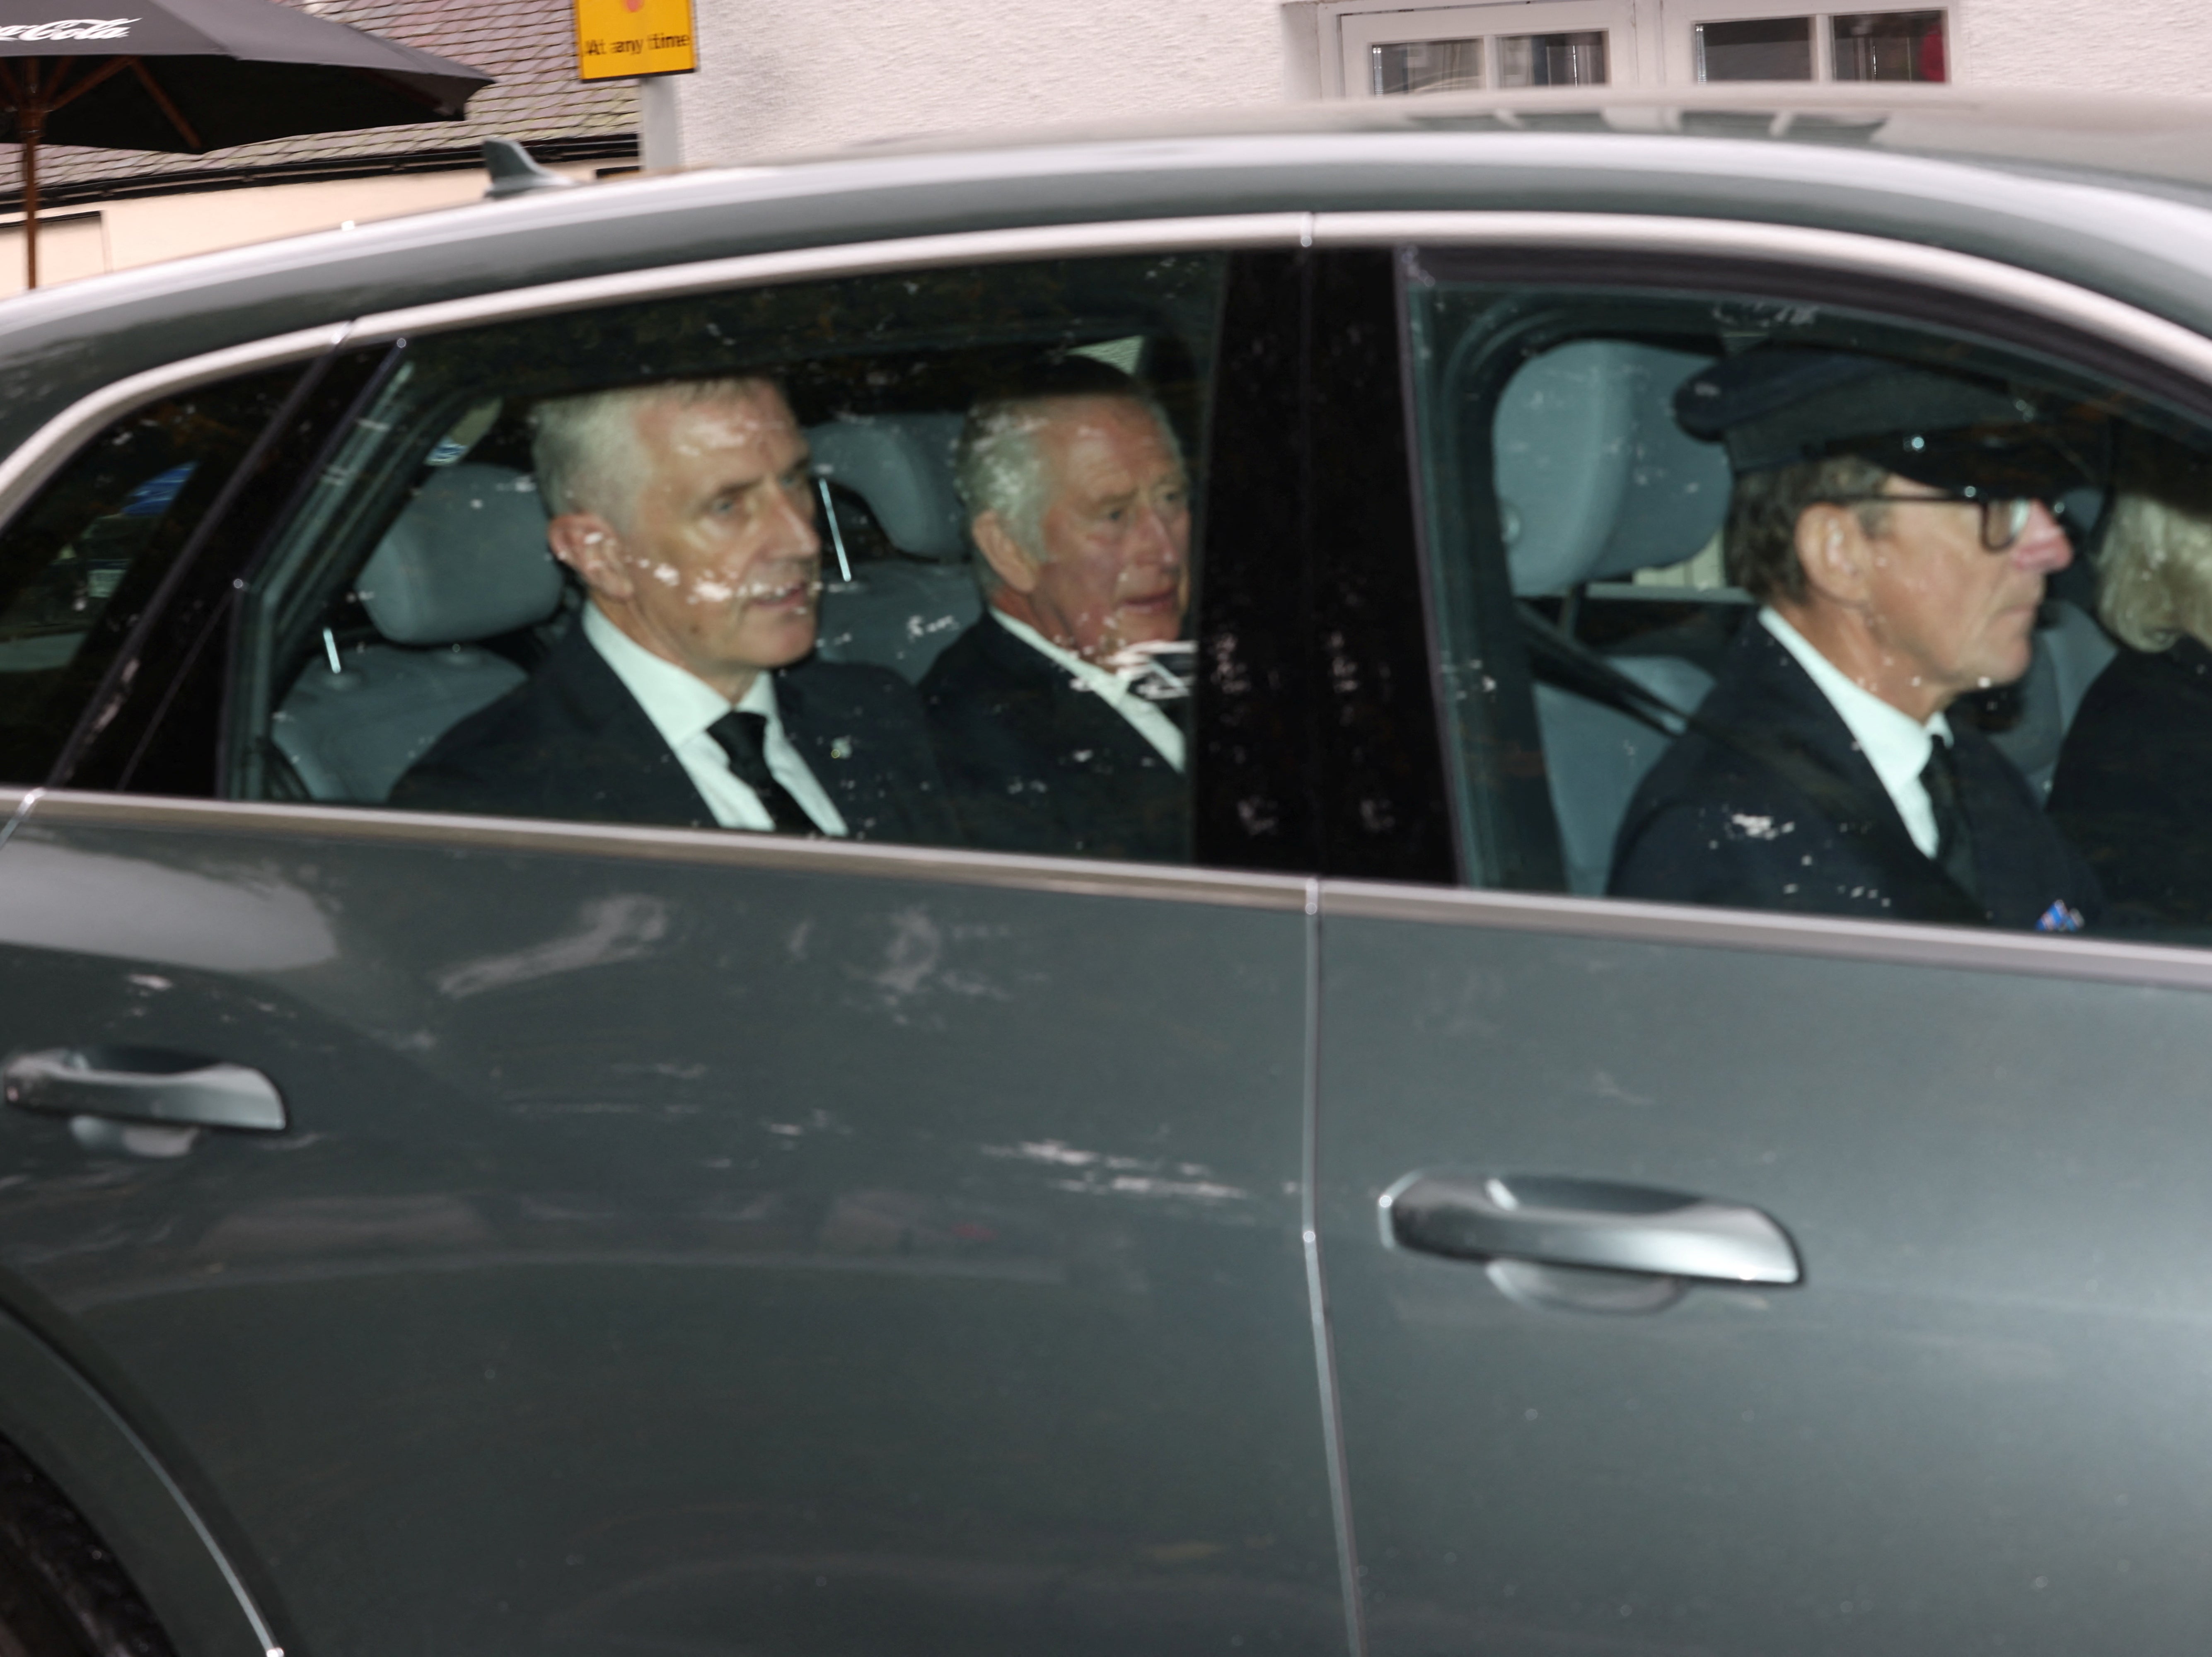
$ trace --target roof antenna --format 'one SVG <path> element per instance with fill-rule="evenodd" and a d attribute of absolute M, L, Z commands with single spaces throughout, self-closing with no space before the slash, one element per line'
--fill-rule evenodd
<path fill-rule="evenodd" d="M 542 166 L 517 141 L 496 137 L 484 138 L 483 145 L 483 161 L 491 180 L 486 199 L 501 199 L 542 190 L 571 187 L 575 181 Z"/>

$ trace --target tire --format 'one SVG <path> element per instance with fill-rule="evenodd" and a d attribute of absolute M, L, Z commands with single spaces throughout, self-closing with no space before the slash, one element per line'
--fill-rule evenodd
<path fill-rule="evenodd" d="M 174 1648 L 122 1565 L 59 1490 L 12 1444 L 0 1439 L 0 1657 L 175 1657 Z"/>

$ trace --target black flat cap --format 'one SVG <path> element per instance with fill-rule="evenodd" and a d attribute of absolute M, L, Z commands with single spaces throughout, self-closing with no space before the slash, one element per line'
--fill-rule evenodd
<path fill-rule="evenodd" d="M 2070 410 L 2051 412 L 2000 383 L 1855 353 L 1771 345 L 1717 361 L 1679 386 L 1674 404 L 1677 422 L 1692 437 L 1723 442 L 1738 474 L 1846 454 L 1858 456 L 1902 476 L 1942 489 L 2046 498 L 2095 479 L 2086 457 L 2101 448 Z"/>

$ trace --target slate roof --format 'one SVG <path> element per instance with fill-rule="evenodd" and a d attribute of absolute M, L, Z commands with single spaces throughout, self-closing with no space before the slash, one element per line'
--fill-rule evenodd
<path fill-rule="evenodd" d="M 541 160 L 635 160 L 638 119 L 635 82 L 626 80 L 586 85 L 575 78 L 569 0 L 279 0 L 299 9 L 478 68 L 497 78 L 471 98 L 465 122 L 434 122 L 273 141 L 189 155 L 48 146 L 40 150 L 40 206 L 182 191 L 474 166 L 483 136 L 522 139 Z M 0 211 L 21 209 L 20 150 L 0 145 Z"/>

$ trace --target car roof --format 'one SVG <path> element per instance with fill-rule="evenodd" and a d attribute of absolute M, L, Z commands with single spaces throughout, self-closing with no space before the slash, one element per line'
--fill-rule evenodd
<path fill-rule="evenodd" d="M 127 374 L 230 345 L 404 307 L 632 270 L 802 247 L 990 229 L 1240 213 L 1523 209 L 1723 218 L 1858 231 L 1980 254 L 2081 283 L 2212 334 L 2212 112 L 2191 101 L 1976 94 L 1938 88 L 1702 88 L 1698 95 L 1569 92 L 1362 100 L 1281 106 L 1149 124 L 974 137 L 924 137 L 756 166 L 656 174 L 467 205 L 119 272 L 0 301 L 0 453 L 84 393 Z"/>

